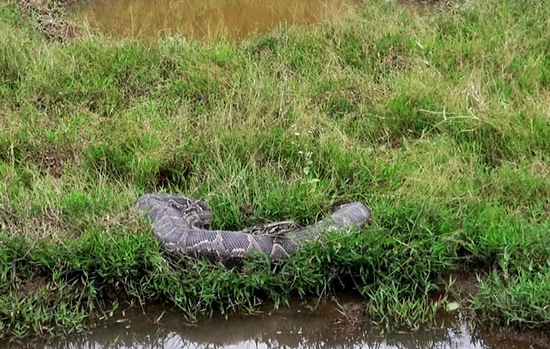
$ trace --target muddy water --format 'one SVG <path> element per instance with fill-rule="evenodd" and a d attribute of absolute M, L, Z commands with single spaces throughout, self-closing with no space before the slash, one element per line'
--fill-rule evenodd
<path fill-rule="evenodd" d="M 458 316 L 441 317 L 435 326 L 411 334 L 404 332 L 391 332 L 381 333 L 380 329 L 358 322 L 364 305 L 357 300 L 342 300 L 339 305 L 332 303 L 320 303 L 315 311 L 311 311 L 311 305 L 317 304 L 315 299 L 309 305 L 295 302 L 288 308 L 274 310 L 272 306 L 266 306 L 258 315 L 224 317 L 220 315 L 200 322 L 194 326 L 187 325 L 178 312 L 159 306 L 126 311 L 100 327 L 94 328 L 87 333 L 64 339 L 54 339 L 21 343 L 13 342 L 8 345 L 13 348 L 111 348 L 375 348 L 379 349 L 400 348 L 461 348 L 470 349 L 493 348 L 512 349 L 533 348 L 527 342 L 500 341 L 494 338 L 470 332 L 466 322 Z"/>
<path fill-rule="evenodd" d="M 353 12 L 353 6 L 360 0 L 87 0 L 78 4 L 72 8 L 72 12 L 78 17 L 88 21 L 91 26 L 100 28 L 103 32 L 119 37 L 153 38 L 178 34 L 201 39 L 208 38 L 226 37 L 239 40 L 254 34 L 259 34 L 281 25 L 309 25 L 324 20 L 340 20 Z"/>

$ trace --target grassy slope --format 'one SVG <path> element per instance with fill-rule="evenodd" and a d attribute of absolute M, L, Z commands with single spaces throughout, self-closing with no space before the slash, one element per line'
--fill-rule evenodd
<path fill-rule="evenodd" d="M 320 293 L 353 281 L 372 301 L 369 310 L 376 317 L 413 326 L 430 318 L 436 308 L 424 296 L 438 285 L 442 271 L 455 268 L 478 268 L 491 272 L 473 302 L 483 317 L 507 324 L 545 326 L 550 320 L 550 121 L 549 9 L 542 1 L 474 1 L 445 13 L 420 16 L 380 1 L 367 2 L 358 16 L 346 22 L 309 29 L 282 30 L 237 46 L 229 43 L 202 44 L 181 39 L 164 40 L 152 45 L 95 38 L 64 43 L 46 42 L 10 2 L 0 2 L 0 224 L 0 332 L 22 335 L 30 332 L 46 332 L 57 325 L 71 329 L 96 310 L 105 295 L 134 300 L 165 299 L 179 305 L 190 317 L 213 308 L 250 307 L 263 296 L 283 301 L 288 293 Z M 293 219 L 305 224 L 328 212 L 333 204 L 354 200 L 367 202 L 375 213 L 375 223 L 361 234 L 330 237 L 320 246 L 312 246 L 273 275 L 267 261 L 257 261 L 243 274 L 196 262 L 181 272 L 165 264 L 143 221 L 130 208 L 143 191 L 166 191 L 207 199 L 215 209 L 216 227 L 232 229 L 263 221 Z M 238 208 L 249 203 L 254 213 L 246 217 Z"/>

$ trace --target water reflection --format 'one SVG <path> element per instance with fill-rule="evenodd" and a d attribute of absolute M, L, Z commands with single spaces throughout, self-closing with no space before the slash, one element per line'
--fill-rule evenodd
<path fill-rule="evenodd" d="M 281 24 L 292 25 L 307 25 L 315 23 L 322 19 L 333 20 L 344 17 L 352 10 L 352 4 L 356 4 L 359 0 L 211 0 L 89 0 L 76 6 L 73 10 L 80 17 L 84 17 L 92 26 L 96 26 L 105 32 L 120 37 L 153 38 L 178 34 L 202 39 L 222 36 L 237 39 L 243 39 L 255 33 L 263 33 Z"/>
<path fill-rule="evenodd" d="M 267 349 L 284 348 L 347 348 L 406 349 L 427 348 L 439 349 L 454 348 L 476 349 L 487 348 L 530 348 L 526 343 L 496 342 L 495 346 L 489 346 L 485 340 L 471 334 L 464 320 L 453 318 L 440 318 L 437 326 L 412 334 L 395 332 L 382 334 L 377 329 L 367 326 L 350 326 L 349 319 L 345 317 L 333 303 L 321 304 L 315 312 L 308 311 L 304 305 L 296 303 L 290 308 L 267 311 L 259 315 L 247 316 L 232 316 L 228 318 L 218 316 L 202 321 L 196 326 L 188 326 L 178 312 L 156 307 L 149 308 L 145 313 L 140 310 L 132 310 L 103 326 L 94 329 L 89 333 L 75 336 L 65 339 L 50 339 L 45 342 L 23 343 L 19 345 L 26 347 L 37 345 L 47 348 L 121 348 L 263 348 Z M 13 343 L 11 347 L 19 347 Z"/>

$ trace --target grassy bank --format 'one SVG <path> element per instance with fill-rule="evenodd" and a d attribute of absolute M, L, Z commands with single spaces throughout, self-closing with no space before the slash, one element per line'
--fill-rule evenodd
<path fill-rule="evenodd" d="M 430 319 L 443 304 L 430 300 L 431 291 L 456 288 L 445 276 L 451 271 L 478 271 L 482 280 L 471 299 L 471 307 L 492 323 L 547 329 L 550 321 L 550 108 L 549 7 L 539 1 L 467 1 L 442 12 L 420 14 L 382 1 L 369 1 L 349 20 L 307 29 L 284 29 L 237 45 L 227 42 L 202 43 L 175 37 L 149 44 L 90 36 L 58 42 L 46 39 L 34 25 L 37 13 L 22 11 L 16 2 L 1 0 L 0 13 L 0 335 L 69 331 L 109 310 L 111 301 L 136 303 L 160 300 L 179 306 L 189 319 L 214 310 L 248 309 L 267 297 L 283 304 L 289 295 L 322 295 L 354 286 L 370 300 L 369 315 L 386 324 L 415 326 Z M 375 215 L 373 224 L 358 234 L 335 235 L 305 249 L 290 262 L 276 267 L 261 258 L 239 271 L 194 261 L 167 262 L 147 225 L 132 208 L 137 197 L 145 191 L 165 191 L 208 200 L 214 209 L 216 228 L 236 229 L 259 222 L 292 219 L 304 225 L 329 212 L 333 205 L 354 200 L 368 203 Z"/>

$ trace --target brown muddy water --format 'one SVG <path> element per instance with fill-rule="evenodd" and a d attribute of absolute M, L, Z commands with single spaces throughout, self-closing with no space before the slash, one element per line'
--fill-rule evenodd
<path fill-rule="evenodd" d="M 344 19 L 352 14 L 360 0 L 88 0 L 71 7 L 70 12 L 79 20 L 84 20 L 93 28 L 99 28 L 102 32 L 116 37 L 150 39 L 178 35 L 201 39 L 209 39 L 222 37 L 237 40 L 241 40 L 255 34 L 262 34 L 280 25 L 310 25 L 324 20 L 335 21 Z"/>
<path fill-rule="evenodd" d="M 526 342 L 503 340 L 487 335 L 470 331 L 467 321 L 460 314 L 443 316 L 439 318 L 436 325 L 413 333 L 401 332 L 384 332 L 374 326 L 360 322 L 364 305 L 361 300 L 350 298 L 336 303 L 313 300 L 307 304 L 296 301 L 292 302 L 290 307 L 274 310 L 272 305 L 265 305 L 257 315 L 240 315 L 228 316 L 216 315 L 193 326 L 188 325 L 177 311 L 168 309 L 158 305 L 141 309 L 127 310 L 103 324 L 84 333 L 64 338 L 54 338 L 30 341 L 5 343 L 0 342 L 0 347 L 15 348 L 85 348 L 89 349 L 104 348 L 271 348 L 361 348 L 393 349 L 432 348 L 444 349 L 448 348 L 483 349 L 490 348 L 509 349 L 538 348 Z M 311 306 L 317 306 L 315 311 L 311 311 Z"/>

